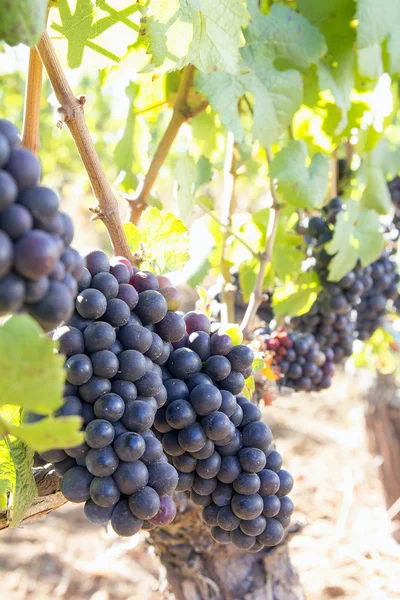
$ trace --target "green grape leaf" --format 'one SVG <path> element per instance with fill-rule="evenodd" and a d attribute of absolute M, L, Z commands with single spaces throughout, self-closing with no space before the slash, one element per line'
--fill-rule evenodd
<path fill-rule="evenodd" d="M 4 40 L 9 46 L 15 46 L 22 43 L 32 47 L 36 45 L 40 38 L 45 28 L 46 15 L 48 0 L 0 0 L 0 40 Z"/>
<path fill-rule="evenodd" d="M 147 266 L 159 274 L 181 269 L 189 259 L 189 233 L 187 228 L 173 213 L 161 211 L 153 206 L 145 210 L 142 216 L 140 229 L 131 223 L 124 223 L 124 228 L 130 248 L 132 252 L 141 252 L 142 268 Z"/>
<path fill-rule="evenodd" d="M 366 186 L 362 195 L 360 205 L 364 208 L 373 210 L 380 214 L 387 215 L 391 209 L 392 205 L 391 197 L 383 170 L 379 166 L 367 165 L 367 173 Z"/>
<path fill-rule="evenodd" d="M 194 272 L 191 275 L 187 281 L 187 283 L 190 287 L 194 288 L 204 281 L 204 280 L 211 268 L 211 265 L 207 257 L 200 265 L 198 269 Z"/>
<path fill-rule="evenodd" d="M 372 67 L 375 72 L 377 71 L 379 56 L 382 56 L 382 50 L 377 48 L 382 44 L 386 42 L 386 50 L 388 55 L 387 70 L 391 76 L 400 74 L 400 43 L 398 34 L 400 22 L 400 3 L 396 0 L 381 0 L 379 3 L 374 0 L 358 0 L 356 18 L 358 22 L 357 33 L 357 45 L 359 50 L 370 50 L 359 62 L 359 69 L 361 74 L 367 76 L 371 76 L 371 58 L 372 60 Z"/>
<path fill-rule="evenodd" d="M 310 166 L 307 169 L 306 162 L 308 155 L 307 145 L 303 140 L 289 141 L 288 146 L 275 155 L 270 167 L 270 174 L 276 180 L 277 192 L 284 202 L 298 208 L 313 208 L 322 204 L 327 192 L 329 183 L 329 157 L 318 153 L 313 156 Z"/>
<path fill-rule="evenodd" d="M 237 76 L 227 73 L 198 74 L 196 84 L 199 91 L 207 96 L 211 105 L 220 115 L 221 120 L 225 127 L 232 132 L 239 143 L 244 141 L 244 131 L 239 115 L 239 99 L 247 92 L 252 93 L 255 99 L 254 112 L 254 135 L 264 145 L 271 145 L 290 123 L 294 114 L 301 104 L 303 95 L 303 85 L 300 70 L 306 69 L 317 62 L 326 50 L 324 38 L 317 29 L 291 8 L 274 4 L 267 16 L 260 13 L 257 0 L 249 0 L 248 7 L 252 17 L 251 23 L 244 31 L 246 45 L 241 52 L 244 61 L 241 66 L 242 74 Z M 285 70 L 277 70 L 276 61 L 285 62 Z M 287 68 L 288 64 L 297 68 Z"/>
<path fill-rule="evenodd" d="M 18 425 L 11 423 L 6 424 L 10 433 L 38 452 L 43 452 L 47 450 L 58 448 L 71 448 L 81 444 L 84 440 L 84 434 L 80 429 L 82 425 L 82 417 L 74 416 L 57 417 L 49 416 L 41 420 L 34 423 L 25 423 Z"/>
<path fill-rule="evenodd" d="M 140 127 L 138 124 L 134 110 L 134 103 L 140 88 L 138 84 L 131 82 L 126 89 L 126 94 L 129 100 L 129 106 L 124 131 L 122 137 L 118 142 L 115 148 L 114 153 L 115 164 L 119 170 L 125 174 L 122 180 L 122 187 L 126 192 L 136 189 L 138 182 L 135 173 L 142 171 L 142 161 L 146 156 L 146 148 L 149 140 L 147 136 L 147 144 L 139 144 L 138 135 Z"/>
<path fill-rule="evenodd" d="M 162 72 L 183 68 L 186 64 L 192 64 L 205 73 L 210 73 L 215 71 L 238 72 L 239 54 L 239 49 L 242 44 L 241 27 L 247 24 L 249 17 L 244 0 L 232 0 L 228 3 L 209 0 L 151 0 L 142 30 L 149 38 L 148 52 L 151 56 L 151 61 L 155 68 Z"/>
<path fill-rule="evenodd" d="M 202 155 L 199 159 L 197 166 L 197 177 L 195 185 L 195 191 L 196 191 L 205 184 L 211 181 L 212 177 L 212 166 L 210 161 L 207 157 Z"/>
<path fill-rule="evenodd" d="M 4 519 L 12 526 L 16 526 L 21 522 L 37 492 L 32 470 L 33 458 L 33 450 L 29 448 L 19 439 L 11 435 L 0 437 L 0 511 L 6 511 L 6 516 L 0 515 L 0 520 Z M 0 422 L 11 423 L 17 428 L 21 418 L 21 410 L 17 407 L 9 405 L 0 407 Z"/>
<path fill-rule="evenodd" d="M 185 156 L 178 159 L 175 166 L 174 177 L 174 192 L 177 203 L 178 211 L 178 215 L 185 223 L 192 211 L 195 200 L 194 190 L 197 172 L 196 166 L 193 160 L 190 156 Z"/>
<path fill-rule="evenodd" d="M 254 258 L 249 261 L 243 262 L 240 265 L 238 270 L 240 287 L 243 297 L 243 298 L 247 303 L 253 290 L 257 276 L 257 269 L 259 266 L 259 261 Z"/>
<path fill-rule="evenodd" d="M 253 375 L 252 375 L 245 380 L 245 385 L 243 390 L 240 394 L 250 400 L 251 402 L 255 391 L 255 381 Z"/>
<path fill-rule="evenodd" d="M 64 356 L 54 353 L 54 344 L 42 331 L 37 323 L 30 317 L 26 315 L 14 315 L 6 321 L 0 329 L 0 385 L 1 391 L 0 406 L 8 404 L 18 405 L 24 409 L 43 414 L 48 414 L 55 410 L 61 405 L 65 378 L 64 365 Z"/>
<path fill-rule="evenodd" d="M 329 53 L 325 60 L 318 65 L 318 79 L 320 91 L 330 90 L 336 102 L 336 106 L 340 109 L 341 115 L 335 128 L 338 134 L 346 124 L 346 112 L 350 109 L 351 99 L 351 92 L 354 86 L 354 71 L 355 55 L 353 49 L 356 35 L 354 29 L 351 25 L 355 10 L 355 5 L 349 0 L 308 0 L 298 0 L 297 7 L 301 14 L 310 21 L 310 23 L 319 29 L 325 38 Z M 313 101 L 311 107 L 315 106 Z"/>
<path fill-rule="evenodd" d="M 129 47 L 136 42 L 140 28 L 140 21 L 144 8 L 141 3 L 130 0 L 119 0 L 115 9 L 115 0 L 80 0 L 76 2 L 72 0 L 58 0 L 57 6 L 58 11 L 50 13 L 53 18 L 51 28 L 55 33 L 55 45 L 60 45 L 60 49 L 64 50 L 66 39 L 67 43 L 67 58 L 68 66 L 72 69 L 80 67 L 84 56 L 91 69 L 102 68 L 119 63 L 126 53 Z M 61 44 L 57 41 L 61 39 Z"/>
<path fill-rule="evenodd" d="M 329 272 L 328 281 L 338 281 L 356 266 L 358 260 L 365 266 L 378 259 L 384 247 L 384 239 L 380 229 L 380 223 L 378 215 L 374 210 L 361 210 L 357 202 L 350 200 L 346 203 L 347 210 L 342 212 L 338 215 L 332 240 L 325 247 L 326 251 L 333 256 L 328 266 Z"/>
<path fill-rule="evenodd" d="M 308 312 L 322 289 L 318 275 L 312 271 L 301 273 L 296 280 L 288 280 L 282 285 L 277 287 L 272 298 L 272 302 L 275 314 L 278 316 L 290 316 L 292 317 L 302 315 Z"/>

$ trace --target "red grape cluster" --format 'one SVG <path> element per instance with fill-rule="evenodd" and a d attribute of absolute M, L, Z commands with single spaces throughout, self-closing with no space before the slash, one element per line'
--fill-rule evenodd
<path fill-rule="evenodd" d="M 288 333 L 285 329 L 281 328 L 268 335 L 261 337 L 265 349 L 273 355 L 272 365 L 277 365 L 282 376 L 280 385 L 299 391 L 319 391 L 330 387 L 335 370 L 333 350 L 329 348 L 322 350 L 312 334 L 304 334 L 296 332 Z"/>
<path fill-rule="evenodd" d="M 77 291 L 77 280 L 81 275 L 84 263 L 79 253 L 70 247 L 73 238 L 74 230 L 70 217 L 59 209 L 59 200 L 57 194 L 50 189 L 38 184 L 41 174 L 40 163 L 33 153 L 20 145 L 19 133 L 15 126 L 6 120 L 0 120 L 0 315 L 23 310 L 32 315 L 46 331 L 50 331 L 71 316 Z"/>

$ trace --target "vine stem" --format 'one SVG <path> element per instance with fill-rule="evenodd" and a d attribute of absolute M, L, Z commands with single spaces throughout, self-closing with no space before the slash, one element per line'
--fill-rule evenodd
<path fill-rule="evenodd" d="M 254 286 L 252 291 L 247 309 L 240 326 L 243 332 L 245 338 L 249 336 L 250 329 L 263 298 L 263 287 L 266 271 L 268 266 L 272 261 L 273 251 L 278 227 L 280 212 L 280 208 L 274 183 L 270 176 L 270 190 L 273 202 L 270 210 L 266 236 L 266 240 L 265 251 L 261 254 L 258 272 Z M 272 153 L 270 148 L 266 148 L 266 153 L 268 164 L 271 165 L 272 159 Z"/>
<path fill-rule="evenodd" d="M 149 197 L 160 170 L 168 155 L 170 149 L 182 125 L 202 112 L 207 108 L 208 104 L 207 100 L 202 101 L 197 107 L 191 108 L 188 103 L 188 96 L 193 80 L 195 66 L 189 64 L 184 70 L 175 102 L 171 119 L 154 155 L 147 173 L 142 184 L 132 198 L 127 199 L 130 205 L 130 221 L 136 224 L 147 205 L 147 201 Z"/>
<path fill-rule="evenodd" d="M 235 184 L 237 172 L 237 158 L 238 150 L 235 144 L 233 132 L 228 132 L 227 137 L 226 150 L 224 168 L 224 184 L 221 202 L 221 208 L 220 219 L 226 226 L 223 238 L 221 260 L 224 283 L 222 292 L 221 321 L 224 323 L 235 323 L 235 287 L 232 283 L 230 274 L 225 267 L 225 260 L 227 249 L 227 241 L 229 237 L 229 232 L 232 228 L 232 215 L 234 214 L 236 202 L 235 191 Z"/>
<path fill-rule="evenodd" d="M 116 254 L 125 257 L 134 263 L 133 258 L 128 245 L 119 213 L 117 201 L 108 182 L 85 120 L 84 111 L 85 97 L 76 98 L 63 71 L 48 33 L 45 31 L 37 47 L 41 60 L 45 68 L 57 99 L 60 104 L 58 111 L 62 120 L 68 127 L 76 145 L 92 186 L 97 202 L 97 206 L 91 209 L 96 218 L 101 219 L 107 229 L 113 247 Z"/>
<path fill-rule="evenodd" d="M 42 87 L 43 64 L 35 47 L 30 49 L 28 70 L 25 96 L 24 115 L 22 135 L 22 144 L 27 148 L 37 155 L 40 148 L 40 136 L 39 132 L 40 118 L 40 106 Z"/>

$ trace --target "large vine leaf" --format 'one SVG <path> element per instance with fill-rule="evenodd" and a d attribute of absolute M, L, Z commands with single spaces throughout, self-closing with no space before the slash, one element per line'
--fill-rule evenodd
<path fill-rule="evenodd" d="M 75 3 L 71 0 L 59 0 L 57 6 L 58 12 L 54 13 L 54 18 L 51 24 L 51 29 L 57 34 L 56 39 L 60 39 L 60 34 L 67 43 L 67 61 L 70 68 L 77 68 L 81 65 L 85 53 L 90 50 L 90 62 L 91 68 L 99 68 L 118 63 L 126 53 L 129 46 L 133 44 L 137 39 L 140 28 L 140 19 L 145 8 L 140 3 L 129 0 L 79 0 Z"/>
<path fill-rule="evenodd" d="M 302 14 L 324 35 L 329 52 L 327 56 L 318 66 L 318 82 L 320 91 L 329 90 L 336 101 L 337 107 L 341 110 L 342 114 L 336 129 L 340 131 L 346 124 L 346 112 L 350 109 L 351 91 L 354 86 L 354 73 L 355 55 L 353 49 L 356 35 L 354 29 L 351 25 L 356 6 L 351 0 L 303 0 L 298 0 L 297 7 Z"/>
<path fill-rule="evenodd" d="M 329 281 L 338 281 L 356 266 L 359 259 L 363 267 L 378 259 L 384 247 L 384 239 L 380 229 L 379 215 L 373 210 L 360 210 L 359 205 L 354 200 L 349 200 L 346 204 L 347 210 L 342 212 L 338 215 L 332 240 L 326 246 L 326 251 L 333 256 L 329 264 Z"/>
<path fill-rule="evenodd" d="M 289 316 L 293 317 L 302 315 L 308 312 L 315 301 L 322 288 L 317 274 L 312 271 L 299 274 L 298 279 L 289 279 L 283 284 L 275 289 L 272 301 L 274 312 L 277 316 L 282 317 Z"/>
<path fill-rule="evenodd" d="M 318 153 L 313 156 L 309 167 L 305 166 L 308 155 L 307 144 L 302 140 L 292 141 L 274 157 L 270 167 L 270 174 L 276 181 L 276 185 L 279 196 L 288 204 L 300 208 L 313 208 L 322 204 L 327 192 L 329 183 L 329 157 Z"/>
<path fill-rule="evenodd" d="M 359 51 L 359 69 L 362 75 L 368 77 L 380 75 L 385 69 L 391 76 L 400 75 L 400 41 L 399 37 L 400 19 L 400 3 L 396 0 L 358 0 L 356 16 L 358 22 L 357 33 L 357 44 Z M 386 50 L 388 56 L 387 65 L 384 66 Z M 384 51 L 380 45 L 387 45 Z"/>
<path fill-rule="evenodd" d="M 274 4 L 267 16 L 260 13 L 257 0 L 249 0 L 248 6 L 252 19 L 251 23 L 244 31 L 246 45 L 241 52 L 243 59 L 241 75 L 236 76 L 226 73 L 199 74 L 197 81 L 197 88 L 207 96 L 212 107 L 219 112 L 222 121 L 226 128 L 233 132 L 237 141 L 242 142 L 244 138 L 244 131 L 239 115 L 238 102 L 245 92 L 251 92 L 255 98 L 254 113 L 254 135 L 265 145 L 271 145 L 289 124 L 294 114 L 301 104 L 303 96 L 303 85 L 300 70 L 304 70 L 316 63 L 327 49 L 322 34 L 303 17 L 290 8 Z M 278 60 L 283 70 L 278 70 L 276 66 Z M 288 68 L 289 64 L 298 69 Z"/>
<path fill-rule="evenodd" d="M 62 397 L 65 378 L 64 365 L 64 356 L 54 353 L 54 344 L 48 337 L 43 334 L 38 324 L 30 317 L 26 315 L 14 315 L 4 323 L 0 330 L 0 407 L 9 404 L 17 405 L 27 410 L 44 414 L 48 414 L 57 409 L 62 403 Z"/>
<path fill-rule="evenodd" d="M 17 526 L 22 520 L 33 499 L 36 494 L 36 487 L 31 467 L 33 463 L 33 450 L 27 447 L 23 441 L 12 435 L 9 435 L 4 437 L 0 437 L 0 511 L 6 511 L 6 518 L 11 526 Z M 21 410 L 17 407 L 8 405 L 0 408 L 0 418 L 18 427 L 21 417 Z"/>
<path fill-rule="evenodd" d="M 148 266 L 158 274 L 181 269 L 189 259 L 189 235 L 188 230 L 184 224 L 170 212 L 161 211 L 155 207 L 150 207 L 145 210 L 142 216 L 140 229 L 131 223 L 125 223 L 124 228 L 131 251 L 139 253 L 142 261 L 142 267 Z"/>
<path fill-rule="evenodd" d="M 239 49 L 243 42 L 241 27 L 247 24 L 249 17 L 246 7 L 246 3 L 242 0 L 219 1 L 209 0 L 152 0 L 147 14 L 143 24 L 143 32 L 147 33 L 149 40 L 148 52 L 151 56 L 151 62 L 154 67 L 163 72 L 181 68 L 190 63 L 205 73 L 220 71 L 235 73 L 239 72 Z"/>
<path fill-rule="evenodd" d="M 11 46 L 15 46 L 21 43 L 31 46 L 35 46 L 44 30 L 48 0 L 0 0 L 0 40 L 4 41 Z"/>

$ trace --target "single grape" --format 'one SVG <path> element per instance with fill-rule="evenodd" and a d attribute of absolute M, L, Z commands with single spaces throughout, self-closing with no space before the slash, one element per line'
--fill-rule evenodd
<path fill-rule="evenodd" d="M 181 306 L 181 296 L 179 290 L 171 286 L 160 286 L 159 293 L 163 295 L 167 303 L 168 311 L 174 312 L 179 310 Z"/>
<path fill-rule="evenodd" d="M 65 364 L 66 376 L 67 381 L 71 384 L 79 386 L 85 384 L 92 377 L 93 371 L 92 365 L 91 361 L 89 357 L 82 353 L 81 354 L 77 354 L 68 358 Z"/>
<path fill-rule="evenodd" d="M 251 366 L 253 362 L 254 358 L 254 354 L 252 350 L 248 346 L 240 344 L 241 345 L 234 346 L 230 352 L 227 357 L 229 360 L 233 369 L 237 371 L 241 371 Z"/>
<path fill-rule="evenodd" d="M 251 473 L 257 473 L 264 469 L 266 462 L 266 457 L 264 452 L 258 448 L 252 448 L 247 447 L 241 449 L 238 453 L 238 457 L 242 470 Z"/>
<path fill-rule="evenodd" d="M 189 399 L 190 404 L 192 405 L 196 413 L 201 416 L 206 416 L 220 408 L 222 401 L 222 396 L 220 391 L 215 387 L 206 383 L 207 384 L 201 384 L 197 386 L 190 392 Z"/>
<path fill-rule="evenodd" d="M 123 353 L 122 352 L 118 359 L 111 351 L 107 350 L 103 350 L 95 352 L 91 355 L 90 359 L 92 364 L 93 370 L 94 375 L 105 378 L 110 379 L 118 374 L 119 375 L 122 370 L 119 360 Z"/>
<path fill-rule="evenodd" d="M 100 507 L 108 508 L 116 504 L 120 498 L 120 492 L 113 478 L 109 476 L 103 476 L 99 477 L 94 477 L 90 486 L 90 495 L 93 502 Z"/>
<path fill-rule="evenodd" d="M 199 331 L 203 331 L 210 334 L 211 330 L 211 326 L 209 318 L 205 314 L 198 311 L 192 311 L 185 314 L 184 318 L 186 325 L 186 329 L 188 334 Z"/>
<path fill-rule="evenodd" d="M 36 156 L 27 149 L 19 147 L 16 147 L 11 149 L 8 161 L 5 166 L 5 168 L 15 181 L 20 191 L 21 191 L 27 188 L 35 187 L 41 176 L 41 170 L 40 163 Z"/>
<path fill-rule="evenodd" d="M 108 300 L 106 310 L 103 316 L 103 320 L 110 324 L 113 327 L 122 327 L 127 324 L 130 318 L 131 314 L 129 307 L 124 301 L 118 298 L 113 298 Z"/>
<path fill-rule="evenodd" d="M 104 252 L 100 250 L 94 249 L 95 250 L 90 250 L 83 254 L 86 260 L 86 266 L 92 276 L 94 276 L 98 273 L 109 272 L 110 266 L 108 258 Z"/>
<path fill-rule="evenodd" d="M 84 290 L 78 294 L 76 301 L 76 309 L 80 316 L 86 319 L 98 319 L 103 316 L 107 308 L 107 301 L 104 295 L 98 290 L 90 288 Z"/>
<path fill-rule="evenodd" d="M 251 495 L 257 493 L 260 489 L 260 485 L 261 485 L 259 476 L 254 473 L 243 472 L 243 470 L 238 477 L 233 483 L 233 488 L 237 493 L 247 495 Z"/>
<path fill-rule="evenodd" d="M 149 466 L 148 469 L 149 476 L 148 485 L 154 489 L 161 497 L 169 494 L 175 490 L 178 482 L 178 475 L 176 469 L 168 463 L 160 462 L 156 462 Z"/>
<path fill-rule="evenodd" d="M 258 537 L 258 539 L 264 546 L 271 547 L 278 545 L 282 540 L 284 536 L 284 529 L 280 522 L 273 518 L 266 518 L 266 526 L 264 530 Z"/>
<path fill-rule="evenodd" d="M 202 365 L 201 360 L 196 353 L 187 348 L 179 348 L 170 355 L 168 363 L 168 369 L 174 377 L 185 380 L 201 370 Z"/>
<path fill-rule="evenodd" d="M 223 456 L 221 459 L 221 465 L 217 475 L 217 478 L 223 483 L 232 483 L 236 480 L 239 475 L 241 471 L 239 462 L 236 456 Z"/>
<path fill-rule="evenodd" d="M 235 428 L 227 416 L 223 413 L 218 411 L 214 411 L 214 412 L 205 417 L 202 418 L 201 422 L 205 432 L 208 438 L 214 441 L 222 440 L 231 433 L 233 428 L 233 436 L 235 432 Z"/>
<path fill-rule="evenodd" d="M 149 473 L 147 467 L 139 460 L 131 462 L 120 461 L 118 467 L 114 473 L 113 477 L 118 487 L 123 494 L 129 495 L 133 494 L 147 485 L 149 481 Z"/>
<path fill-rule="evenodd" d="M 250 550 L 254 545 L 256 541 L 255 537 L 247 535 L 239 528 L 238 528 L 233 531 L 231 531 L 230 535 L 231 541 L 233 545 L 242 550 Z"/>
<path fill-rule="evenodd" d="M 277 473 L 280 481 L 280 485 L 279 489 L 276 494 L 280 498 L 289 494 L 292 489 L 294 484 L 293 478 L 289 472 L 281 468 Z"/>
<path fill-rule="evenodd" d="M 218 355 L 227 356 L 231 351 L 233 346 L 232 341 L 229 335 L 217 332 L 211 336 L 210 343 L 210 351 L 211 355 Z"/>
<path fill-rule="evenodd" d="M 90 449 L 85 457 L 85 463 L 89 472 L 98 477 L 106 477 L 112 475 L 116 470 L 118 466 L 119 460 L 111 446 L 105 446 L 107 447 L 95 448 Z"/>
<path fill-rule="evenodd" d="M 242 428 L 243 444 L 244 446 L 258 448 L 266 452 L 272 441 L 272 433 L 268 426 L 264 423 L 260 421 L 255 421 L 249 424 Z"/>
<path fill-rule="evenodd" d="M 212 499 L 215 504 L 221 507 L 226 506 L 230 504 L 232 499 L 233 493 L 232 485 L 223 483 L 218 481 L 217 485 L 212 495 Z"/>
<path fill-rule="evenodd" d="M 153 340 L 151 332 L 150 332 L 139 324 L 129 324 L 119 329 L 118 338 L 125 350 L 136 350 L 141 353 L 145 353 L 150 349 Z"/>
<path fill-rule="evenodd" d="M 137 433 L 141 433 L 149 429 L 153 425 L 154 419 L 154 414 L 153 410 L 149 404 L 142 400 L 134 400 L 126 402 L 125 411 L 121 421 L 129 430 Z"/>
<path fill-rule="evenodd" d="M 196 471 L 198 475 L 204 479 L 210 479 L 215 477 L 218 473 L 221 466 L 221 458 L 218 452 L 214 451 L 212 455 L 208 458 L 203 460 L 199 460 L 196 467 Z"/>
<path fill-rule="evenodd" d="M 89 447 L 96 449 L 103 448 L 111 444 L 115 436 L 115 432 L 112 424 L 105 420 L 101 419 L 97 419 L 88 424 L 85 431 L 85 440 Z"/>
<path fill-rule="evenodd" d="M 280 502 L 276 495 L 270 496 L 263 496 L 263 500 L 264 506 L 262 513 L 264 517 L 268 519 L 277 515 L 280 509 Z"/>
<path fill-rule="evenodd" d="M 219 510 L 217 514 L 217 525 L 225 531 L 232 531 L 238 528 L 240 524 L 240 520 L 233 512 L 230 506 L 227 505 L 222 507 L 217 507 Z"/>
<path fill-rule="evenodd" d="M 181 430 L 180 430 L 178 438 L 181 446 L 185 451 L 190 452 L 196 452 L 202 449 L 206 443 L 207 437 L 202 427 L 199 423 L 195 422 Z"/>
<path fill-rule="evenodd" d="M 151 519 L 157 515 L 160 509 L 160 498 L 157 492 L 150 487 L 146 486 L 136 492 L 129 497 L 129 507 L 134 516 L 145 521 Z"/>
<path fill-rule="evenodd" d="M 264 506 L 263 499 L 259 494 L 247 495 L 242 495 L 235 493 L 232 498 L 232 509 L 236 516 L 242 519 L 248 520 L 257 518 L 262 513 Z"/>
<path fill-rule="evenodd" d="M 265 468 L 258 473 L 259 478 L 261 482 L 260 491 L 261 496 L 271 496 L 277 493 L 279 489 L 280 485 L 280 481 L 278 475 L 273 471 Z"/>
<path fill-rule="evenodd" d="M 212 380 L 216 381 L 220 381 L 226 378 L 230 374 L 231 370 L 231 366 L 230 362 L 227 357 L 216 355 L 207 359 L 203 367 L 204 371 Z"/>
<path fill-rule="evenodd" d="M 139 395 L 147 397 L 153 397 L 160 392 L 163 386 L 161 377 L 156 373 L 152 371 L 146 371 L 140 378 L 135 381 L 136 388 Z"/>
<path fill-rule="evenodd" d="M 164 340 L 168 342 L 179 342 L 185 335 L 186 331 L 185 327 L 185 323 L 182 317 L 176 313 L 172 312 L 167 312 L 163 319 L 158 322 L 156 326 L 156 330 L 158 334 Z"/>
<path fill-rule="evenodd" d="M 134 272 L 131 282 L 139 293 L 149 290 L 159 290 L 159 283 L 156 276 L 152 273 L 147 271 L 139 271 L 135 273 Z"/>
<path fill-rule="evenodd" d="M 85 502 L 84 510 L 86 518 L 92 523 L 99 525 L 108 523 L 111 518 L 114 506 L 107 507 L 103 507 L 99 506 L 90 499 Z"/>
<path fill-rule="evenodd" d="M 79 395 L 81 399 L 87 402 L 92 403 L 96 402 L 97 399 L 111 391 L 111 382 L 107 379 L 95 376 L 92 376 L 87 382 L 79 387 Z"/>
<path fill-rule="evenodd" d="M 36 279 L 42 276 L 49 275 L 55 267 L 59 257 L 59 253 L 55 243 L 51 235 L 43 231 L 33 229 L 16 241 L 14 248 L 14 264 L 16 271 L 25 277 L 32 279 Z"/>
<path fill-rule="evenodd" d="M 83 354 L 85 350 L 84 339 L 81 331 L 73 327 L 65 326 L 58 329 L 52 339 L 59 342 L 59 351 L 66 356 L 70 357 L 76 354 Z"/>
<path fill-rule="evenodd" d="M 217 521 L 218 515 L 221 509 L 217 505 L 211 504 L 210 505 L 204 508 L 202 512 L 202 518 L 205 523 L 210 526 L 217 526 Z"/>
<path fill-rule="evenodd" d="M 17 240 L 31 230 L 33 226 L 33 219 L 30 212 L 25 208 L 18 204 L 12 204 L 0 213 L 0 229 L 13 240 Z M 0 171 L 0 206 L 5 203 L 1 188 L 2 186 L 2 171 Z"/>
<path fill-rule="evenodd" d="M 216 477 L 205 479 L 196 474 L 194 478 L 192 489 L 199 495 L 209 495 L 213 493 L 217 486 L 218 482 Z"/>
<path fill-rule="evenodd" d="M 158 513 L 153 518 L 149 519 L 150 523 L 161 527 L 170 524 L 174 519 L 176 515 L 176 507 L 171 497 L 165 496 L 160 499 L 160 508 Z"/>
<path fill-rule="evenodd" d="M 155 436 L 151 431 L 142 433 L 145 438 L 145 451 L 140 460 L 147 466 L 148 466 L 162 459 L 163 455 L 163 447 L 161 443 Z"/>
<path fill-rule="evenodd" d="M 172 462 L 175 468 L 179 471 L 186 473 L 191 473 L 195 471 L 197 464 L 197 459 L 193 457 L 188 453 L 184 452 L 183 454 L 176 456 L 172 457 Z"/>
<path fill-rule="evenodd" d="M 82 467 L 74 467 L 68 471 L 63 477 L 61 481 L 61 491 L 66 499 L 74 503 L 86 502 L 90 497 L 90 485 L 93 479 L 93 475 L 88 472 L 86 468 Z"/>
<path fill-rule="evenodd" d="M 125 409 L 125 404 L 121 397 L 114 393 L 106 393 L 96 400 L 94 404 L 94 413 L 96 417 L 100 419 L 104 419 L 112 423 L 120 420 L 124 413 Z"/>
<path fill-rule="evenodd" d="M 119 536 L 126 537 L 132 536 L 140 530 L 143 524 L 142 520 L 136 518 L 129 509 L 129 505 L 127 500 L 123 499 L 118 502 L 113 511 L 111 519 L 111 525 L 113 529 Z"/>

